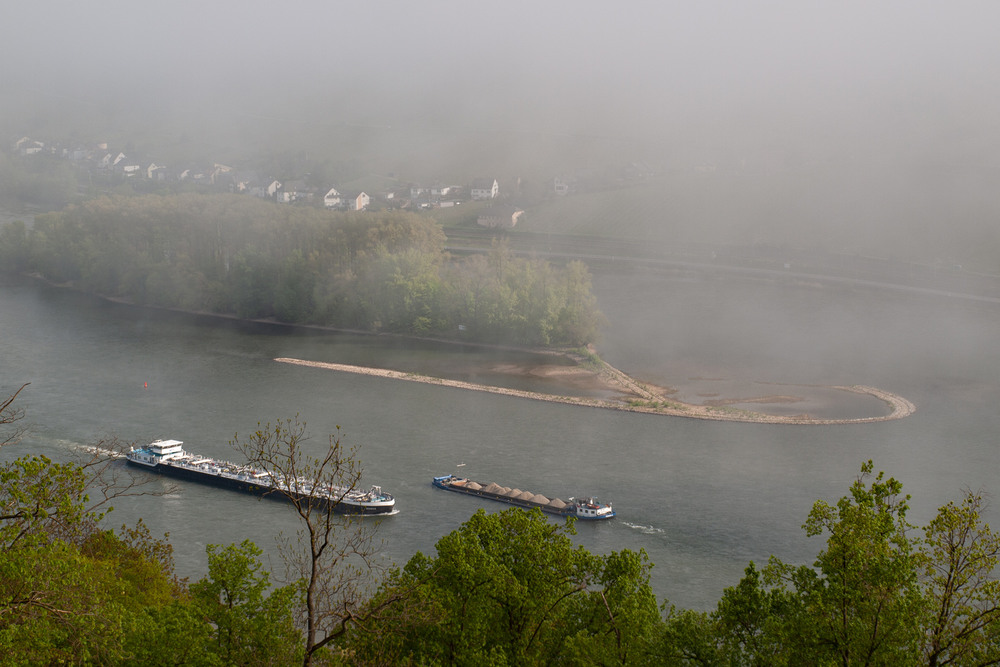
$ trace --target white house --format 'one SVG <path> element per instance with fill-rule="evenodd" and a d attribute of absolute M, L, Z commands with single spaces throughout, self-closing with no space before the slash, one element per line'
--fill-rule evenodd
<path fill-rule="evenodd" d="M 35 154 L 40 152 L 45 149 L 45 145 L 43 142 L 32 140 L 28 137 L 24 136 L 16 142 L 15 149 L 21 156 Z"/>
<path fill-rule="evenodd" d="M 362 192 L 357 197 L 355 201 L 355 210 L 360 211 L 367 210 L 370 203 L 370 197 L 366 193 Z"/>
<path fill-rule="evenodd" d="M 119 153 L 112 163 L 113 171 L 117 174 L 127 177 L 132 177 L 142 172 L 142 166 L 135 161 L 129 158 L 123 153 Z"/>
<path fill-rule="evenodd" d="M 343 202 L 343 196 L 335 188 L 331 188 L 324 197 L 324 206 L 327 208 L 336 208 L 341 206 Z"/>

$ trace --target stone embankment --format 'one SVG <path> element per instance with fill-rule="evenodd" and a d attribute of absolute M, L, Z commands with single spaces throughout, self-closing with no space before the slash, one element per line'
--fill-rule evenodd
<path fill-rule="evenodd" d="M 624 411 L 712 420 L 776 424 L 801 424 L 806 425 L 880 422 L 902 418 L 913 413 L 916 407 L 904 398 L 874 387 L 862 386 L 840 386 L 831 388 L 873 396 L 885 402 L 891 409 L 890 415 L 851 419 L 815 419 L 808 416 L 780 416 L 727 407 L 687 404 L 671 399 L 635 380 L 623 372 L 602 361 L 597 362 L 602 366 L 596 372 L 607 384 L 626 395 L 624 399 L 603 399 L 555 395 L 440 378 L 414 373 L 375 368 L 288 358 L 278 358 L 274 361 L 314 368 L 407 381 L 551 402 Z"/>

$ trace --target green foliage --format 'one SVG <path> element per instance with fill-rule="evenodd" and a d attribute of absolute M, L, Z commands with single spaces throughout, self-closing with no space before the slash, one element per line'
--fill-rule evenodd
<path fill-rule="evenodd" d="M 1000 660 L 1000 646 L 997 634 L 1000 617 L 1000 584 L 993 575 L 1000 556 L 1000 537 L 982 522 L 981 513 L 986 506 L 982 494 L 968 491 L 960 505 L 951 502 L 942 507 L 926 529 L 922 550 L 924 561 L 923 577 L 929 606 L 924 653 L 928 665 L 961 664 L 991 664 Z"/>
<path fill-rule="evenodd" d="M 121 537 L 97 528 L 98 516 L 84 509 L 83 472 L 73 464 L 55 464 L 41 457 L 26 457 L 5 465 L 0 474 L 3 509 L 0 528 L 0 656 L 8 656 L 3 664 L 50 664 L 58 662 L 116 664 L 126 659 L 125 638 L 135 630 L 146 608 L 167 604 L 179 592 L 167 546 L 152 539 L 141 524 Z"/>
<path fill-rule="evenodd" d="M 902 484 L 892 478 L 885 480 L 881 471 L 869 485 L 865 483 L 874 468 L 869 460 L 862 468 L 862 473 L 852 486 L 850 496 L 843 497 L 834 507 L 820 500 L 815 504 L 804 527 L 810 537 L 828 532 L 827 549 L 819 554 L 814 569 L 790 571 L 776 561 L 771 570 L 780 573 L 788 572 L 811 617 L 818 622 L 809 636 L 796 638 L 806 643 L 817 642 L 847 664 L 859 660 L 880 662 L 884 664 L 903 664 L 914 660 L 919 646 L 919 631 L 912 621 L 921 614 L 921 596 L 916 582 L 919 563 L 906 532 L 911 526 L 905 521 L 908 497 L 900 498 Z"/>
<path fill-rule="evenodd" d="M 809 536 L 828 534 L 826 549 L 821 551 L 812 567 L 789 565 L 772 556 L 761 581 L 753 567 L 735 589 L 726 590 L 715 618 L 725 632 L 723 644 L 727 653 L 749 664 L 797 664 L 804 660 L 812 664 L 914 664 L 920 654 L 924 600 L 918 581 L 921 560 L 906 532 L 912 528 L 906 521 L 908 497 L 899 497 L 903 486 L 893 478 L 885 479 L 881 471 L 871 480 L 873 465 L 868 461 L 847 495 L 833 505 L 817 500 L 803 527 Z"/>
<path fill-rule="evenodd" d="M 279 587 L 267 593 L 270 586 L 269 574 L 263 570 L 259 558 L 262 552 L 249 539 L 238 545 L 231 545 L 221 549 L 216 545 L 207 546 L 209 577 L 191 585 L 191 592 L 197 608 L 213 626 L 211 641 L 214 651 L 225 664 L 254 665 L 287 665 L 302 661 L 301 635 L 294 626 L 293 610 L 300 591 L 294 586 Z"/>
<path fill-rule="evenodd" d="M 87 507 L 88 472 L 82 465 L 55 462 L 43 456 L 28 456 L 0 464 L 0 665 L 72 664 L 119 664 L 127 661 L 126 638 L 134 632 L 147 608 L 167 604 L 182 590 L 173 575 L 172 554 L 168 544 L 153 538 L 142 522 L 118 535 L 98 527 L 104 515 Z M 24 414 L 12 404 L 24 386 L 0 404 L 1 445 L 10 446 L 22 432 L 15 424 Z"/>
<path fill-rule="evenodd" d="M 426 217 L 400 212 L 345 213 L 276 205 L 247 196 L 182 194 L 173 196 L 103 197 L 38 217 L 30 231 L 13 226 L 0 232 L 0 254 L 21 270 L 35 271 L 56 283 L 72 283 L 88 291 L 148 304 L 363 330 L 454 336 L 462 325 L 466 339 L 529 345 L 580 345 L 592 341 L 601 322 L 585 265 L 573 261 L 562 271 L 540 260 L 515 258 L 505 244 L 496 244 L 489 257 L 475 256 L 452 262 L 445 252 L 442 228 Z"/>
<path fill-rule="evenodd" d="M 666 618 L 661 626 L 659 639 L 652 647 L 649 664 L 662 665 L 724 665 L 717 643 L 716 634 L 707 613 L 688 610 L 678 610 L 672 606 L 667 609 Z M 731 664 L 742 664 L 737 661 Z"/>
<path fill-rule="evenodd" d="M 58 464 L 43 456 L 31 456 L 17 459 L 0 467 L 0 550 L 10 551 L 23 546 L 49 543 L 58 539 L 78 543 L 83 541 L 101 517 L 87 512 L 84 507 L 87 498 L 85 492 L 85 477 L 81 468 L 72 464 Z"/>
<path fill-rule="evenodd" d="M 206 620 L 205 616 L 189 597 L 181 597 L 161 606 L 147 606 L 137 616 L 132 629 L 124 638 L 123 652 L 127 657 L 122 663 L 154 667 L 219 667 L 229 664 L 218 654 L 212 637 L 213 628 Z"/>
<path fill-rule="evenodd" d="M 875 472 L 869 460 L 847 495 L 834 504 L 818 500 L 803 527 L 809 535 L 827 538 L 812 567 L 787 565 L 773 556 L 762 572 L 751 562 L 739 584 L 726 590 L 712 614 L 670 607 L 661 621 L 646 587 L 647 563 L 642 555 L 625 552 L 602 558 L 571 548 L 565 536 L 542 518 L 513 510 L 489 517 L 482 512 L 440 542 L 435 559 L 418 554 L 375 597 L 379 604 L 396 594 L 396 604 L 384 607 L 378 622 L 353 632 L 343 652 L 358 664 L 508 664 L 803 665 L 984 665 L 1000 663 L 1000 588 L 994 572 L 1000 555 L 1000 538 L 982 521 L 983 495 L 967 491 L 962 502 L 945 504 L 917 540 L 907 519 L 908 500 L 899 481 Z"/>
<path fill-rule="evenodd" d="M 571 543 L 572 523 L 562 527 L 549 522 L 539 511 L 510 510 L 492 515 L 480 510 L 458 530 L 439 540 L 435 559 L 417 553 L 401 572 L 387 582 L 373 600 L 378 605 L 394 595 L 396 603 L 383 607 L 376 621 L 353 631 L 345 649 L 360 663 L 473 664 L 545 664 L 564 659 L 573 664 L 628 664 L 643 651 L 658 618 L 655 601 L 648 584 L 648 563 L 644 553 L 623 552 L 606 557 L 596 556 Z"/>
<path fill-rule="evenodd" d="M 469 336 L 477 340 L 498 341 L 517 341 L 533 345 L 576 347 L 593 341 L 603 320 L 591 291 L 591 276 L 582 262 L 570 262 L 564 270 L 558 271 L 549 264 L 537 259 L 514 258 L 506 243 L 494 243 L 489 256 L 473 255 L 460 262 L 445 267 L 445 312 L 453 323 L 464 325 Z"/>
<path fill-rule="evenodd" d="M 574 598 L 571 603 L 570 627 L 580 626 L 573 635 L 566 638 L 559 653 L 578 665 L 643 664 L 659 664 L 653 651 L 660 622 L 656 599 L 649 584 L 649 572 L 652 566 L 644 551 L 622 550 L 597 559 L 601 568 L 599 575 L 591 584 L 586 595 Z"/>
<path fill-rule="evenodd" d="M 916 665 L 995 665 L 1000 658 L 997 630 L 1000 590 L 994 572 L 1000 553 L 1000 539 L 982 522 L 983 496 L 968 492 L 960 506 L 950 502 L 925 529 L 923 540 L 912 539 L 906 517 L 908 503 L 899 481 L 874 472 L 869 460 L 847 495 L 833 505 L 818 500 L 804 526 L 809 535 L 827 535 L 827 543 L 812 567 L 787 565 L 773 556 L 762 574 L 751 562 L 739 584 L 725 591 L 711 619 L 669 618 L 658 654 L 677 664 L 784 665 Z"/>
<path fill-rule="evenodd" d="M 764 585 L 761 575 L 752 561 L 746 569 L 744 578 L 735 586 L 725 590 L 712 617 L 719 638 L 720 652 L 730 664 L 760 666 L 784 664 L 789 662 L 788 652 L 781 640 L 782 620 L 794 616 L 801 611 L 793 594 L 785 588 L 769 588 Z"/>
<path fill-rule="evenodd" d="M 260 552 L 250 542 L 220 550 L 209 546 L 209 577 L 191 587 L 191 596 L 173 573 L 172 551 L 168 543 L 153 538 L 144 523 L 115 532 L 98 528 L 102 516 L 86 509 L 85 471 L 76 464 L 59 464 L 42 457 L 24 457 L 0 466 L 0 665 L 73 664 L 218 665 L 285 665 L 301 661 L 302 641 L 294 623 L 293 608 L 300 594 L 297 587 L 272 589 L 258 559 Z"/>
<path fill-rule="evenodd" d="M 295 626 L 294 609 L 300 595 L 297 585 L 271 589 L 269 577 L 259 559 L 261 551 L 247 539 L 239 545 L 207 546 L 209 575 L 191 586 L 190 591 L 158 604 L 149 604 L 137 615 L 132 629 L 125 638 L 124 664 L 221 666 L 226 665 L 290 665 L 302 662 L 302 636 Z"/>

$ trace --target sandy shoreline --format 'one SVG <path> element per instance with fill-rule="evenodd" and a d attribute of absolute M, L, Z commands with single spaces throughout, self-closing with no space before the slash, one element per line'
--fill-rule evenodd
<path fill-rule="evenodd" d="M 669 398 L 664 390 L 640 383 L 623 372 L 602 361 L 600 369 L 592 374 L 607 386 L 621 393 L 622 399 L 604 399 L 555 395 L 440 378 L 410 372 L 288 358 L 276 358 L 277 362 L 328 370 L 436 385 L 530 399 L 605 409 L 711 420 L 775 424 L 800 424 L 807 425 L 867 423 L 888 421 L 908 416 L 915 411 L 915 406 L 903 397 L 869 386 L 836 386 L 828 388 L 872 396 L 886 403 L 892 409 L 888 415 L 873 417 L 837 419 L 815 419 L 807 415 L 791 416 L 772 415 L 728 407 L 725 400 L 714 405 L 694 405 Z"/>

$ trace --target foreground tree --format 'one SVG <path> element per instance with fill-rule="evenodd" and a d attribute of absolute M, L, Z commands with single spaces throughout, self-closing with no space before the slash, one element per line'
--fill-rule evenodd
<path fill-rule="evenodd" d="M 116 533 L 101 527 L 110 500 L 135 488 L 130 482 L 106 475 L 110 464 L 106 456 L 93 454 L 82 463 L 59 463 L 42 456 L 25 456 L 0 465 L 0 656 L 5 664 L 36 664 L 77 663 L 113 664 L 126 660 L 125 639 L 138 625 L 147 608 L 164 605 L 181 593 L 181 586 L 173 575 L 172 551 L 167 543 L 153 538 L 142 522 Z M 19 423 L 25 413 L 14 406 L 22 387 L 0 405 L 0 424 L 9 430 L 0 431 L 0 441 L 9 446 L 25 432 Z M 91 500 L 88 491 L 97 489 L 97 499 Z"/>
<path fill-rule="evenodd" d="M 901 496 L 902 483 L 879 472 L 872 480 L 873 463 L 868 461 L 847 495 L 833 505 L 821 500 L 815 503 L 804 527 L 809 536 L 828 534 L 826 549 L 820 552 L 813 567 L 792 567 L 773 557 L 767 569 L 771 581 L 782 581 L 796 592 L 799 604 L 791 608 L 799 613 L 787 618 L 784 628 L 785 644 L 799 656 L 814 656 L 817 662 L 835 662 L 842 665 L 863 664 L 913 664 L 920 654 L 921 637 L 919 620 L 923 611 L 923 598 L 918 583 L 920 560 L 906 532 L 912 527 L 906 521 L 908 497 Z"/>
<path fill-rule="evenodd" d="M 0 467 L 0 655 L 16 656 L 18 664 L 49 664 L 59 662 L 90 662 L 112 664 L 124 658 L 122 647 L 125 635 L 135 627 L 144 608 L 166 604 L 179 593 L 179 584 L 173 576 L 172 554 L 169 545 L 153 538 L 141 523 L 131 529 L 123 528 L 119 534 L 99 528 L 105 513 L 88 509 L 87 470 L 74 463 L 56 463 L 44 457 L 23 457 Z"/>
<path fill-rule="evenodd" d="M 961 503 L 947 503 L 924 530 L 924 539 L 910 538 L 914 528 L 906 522 L 907 498 L 901 495 L 901 483 L 880 473 L 873 476 L 871 461 L 864 465 L 849 494 L 833 505 L 817 501 L 804 527 L 810 535 L 827 534 L 827 543 L 812 567 L 792 567 L 773 557 L 761 575 L 751 562 L 741 583 L 725 591 L 707 629 L 703 625 L 698 631 L 713 633 L 719 653 L 714 656 L 721 664 L 756 665 L 838 664 L 845 665 L 1000 665 L 1000 588 L 994 572 L 1000 556 L 1000 539 L 981 518 L 986 503 L 980 493 L 967 492 Z M 675 655 L 695 655 L 696 642 L 689 639 Z M 714 664 L 712 660 L 690 660 L 683 664 Z"/>
<path fill-rule="evenodd" d="M 961 504 L 949 503 L 940 509 L 936 517 L 925 529 L 925 538 L 922 548 L 925 558 L 923 573 L 929 608 L 924 655 L 928 666 L 954 664 L 1000 664 L 1000 645 L 997 626 L 1000 621 L 1000 585 L 994 574 L 1000 555 L 1000 538 L 982 519 L 981 515 L 986 505 L 982 494 L 967 491 Z"/>
<path fill-rule="evenodd" d="M 641 664 L 659 616 L 648 582 L 649 564 L 644 554 L 626 551 L 601 558 L 571 544 L 572 524 L 554 525 L 538 511 L 509 510 L 496 514 L 477 513 L 459 529 L 437 541 L 435 558 L 417 554 L 383 586 L 373 601 L 382 611 L 371 623 L 353 630 L 345 649 L 359 664 L 480 664 L 503 665 L 528 664 Z M 396 605 L 383 605 L 388 596 L 396 596 Z"/>
<path fill-rule="evenodd" d="M 340 500 L 359 486 L 362 472 L 355 452 L 344 447 L 339 438 L 331 436 L 327 447 L 318 457 L 308 453 L 306 425 L 295 418 L 266 425 L 243 440 L 236 436 L 231 444 L 244 455 L 250 465 L 270 471 L 286 490 L 274 490 L 290 502 L 299 518 L 301 527 L 294 536 L 283 536 L 279 546 L 287 569 L 286 576 L 289 582 L 300 582 L 303 593 L 302 620 L 304 631 L 303 665 L 308 665 L 331 643 L 344 634 L 352 621 L 363 621 L 370 612 L 362 609 L 383 569 L 376 538 L 377 518 L 353 519 L 337 513 L 337 503 L 320 502 L 307 493 L 308 488 L 337 488 Z"/>
<path fill-rule="evenodd" d="M 294 605 L 298 596 L 296 586 L 290 585 L 270 590 L 270 577 L 262 568 L 260 560 L 261 550 L 247 540 L 239 544 L 221 548 L 213 544 L 207 547 L 209 572 L 208 577 L 192 585 L 191 592 L 198 610 L 211 623 L 213 637 L 209 640 L 214 652 L 226 664 L 253 665 L 289 665 L 302 661 L 302 648 L 301 637 L 294 625 Z"/>
<path fill-rule="evenodd" d="M 718 636 L 719 659 L 733 665 L 751 665 L 755 667 L 789 664 L 793 663 L 782 630 L 787 620 L 804 613 L 803 606 L 794 593 L 783 587 L 766 586 L 761 573 L 752 561 L 745 570 L 745 575 L 738 585 L 725 590 L 711 619 L 712 631 Z"/>

